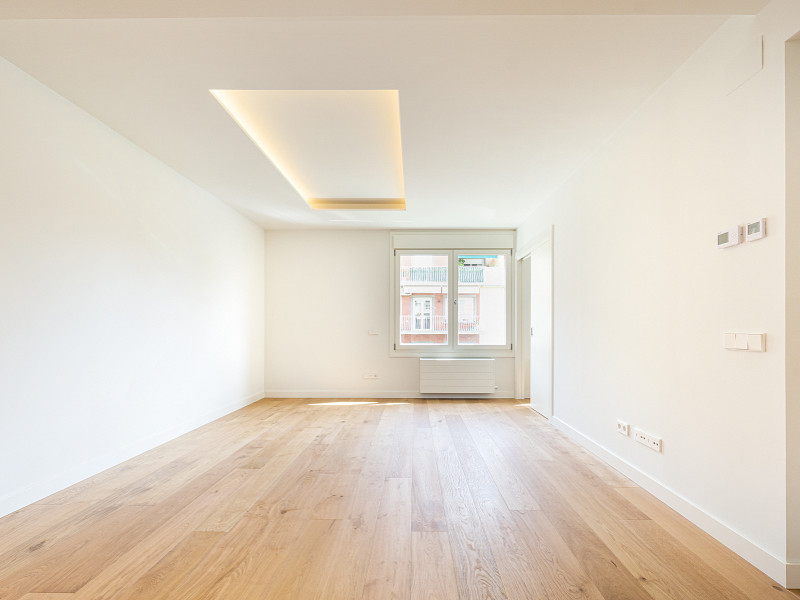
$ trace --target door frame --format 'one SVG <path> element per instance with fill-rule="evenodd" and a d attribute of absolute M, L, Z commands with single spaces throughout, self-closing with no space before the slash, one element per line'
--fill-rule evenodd
<path fill-rule="evenodd" d="M 521 400 L 530 399 L 530 389 L 527 385 L 530 375 L 530 252 L 517 257 L 516 268 L 517 294 L 516 335 L 515 343 L 517 348 L 515 355 L 515 399 Z"/>
<path fill-rule="evenodd" d="M 534 252 L 549 243 L 550 247 L 550 290 L 549 301 L 550 323 L 550 343 L 546 349 L 549 365 L 550 391 L 549 406 L 545 407 L 545 417 L 550 418 L 554 413 L 554 334 L 555 326 L 554 291 L 555 275 L 554 246 L 554 226 L 552 224 L 517 250 L 517 280 L 522 281 L 521 274 L 523 267 L 522 261 L 526 258 L 530 258 Z M 518 348 L 522 348 L 522 335 L 530 335 L 531 317 L 523 318 L 522 310 L 531 310 L 533 299 L 532 289 L 523 292 L 518 285 L 517 298 L 517 338 Z M 534 359 L 533 348 L 531 343 L 529 356 L 525 357 L 521 351 L 515 354 L 515 399 L 524 399 L 525 369 L 530 373 Z M 526 292 L 529 301 L 526 309 L 524 301 Z M 533 283 L 532 272 L 529 281 L 532 287 Z M 533 381 L 531 381 L 531 391 L 533 388 Z"/>

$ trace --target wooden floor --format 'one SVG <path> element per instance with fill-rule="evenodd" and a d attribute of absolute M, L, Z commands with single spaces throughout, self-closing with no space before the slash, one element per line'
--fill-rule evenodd
<path fill-rule="evenodd" d="M 345 405 L 318 400 L 263 400 L 0 520 L 0 598 L 34 600 L 168 599 L 172 600 L 327 599 L 576 599 L 788 600 L 794 596 L 622 476 L 571 442 L 529 409 L 509 401 L 382 401 Z"/>

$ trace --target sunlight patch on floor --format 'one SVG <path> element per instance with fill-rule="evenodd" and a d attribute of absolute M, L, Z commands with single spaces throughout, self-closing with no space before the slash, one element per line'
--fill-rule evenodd
<path fill-rule="evenodd" d="M 372 405 L 377 404 L 377 402 L 371 401 L 331 401 L 333 402 L 314 403 L 310 403 L 309 406 L 341 406 L 364 405 Z"/>
<path fill-rule="evenodd" d="M 311 403 L 308 406 L 345 406 L 368 405 L 390 406 L 397 405 L 406 405 L 410 402 L 387 402 L 365 401 L 329 401 L 331 402 Z"/>

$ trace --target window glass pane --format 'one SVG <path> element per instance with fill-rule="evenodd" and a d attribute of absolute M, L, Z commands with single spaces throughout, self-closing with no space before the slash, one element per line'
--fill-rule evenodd
<path fill-rule="evenodd" d="M 410 254 L 399 256 L 400 271 L 399 275 L 400 311 L 400 345 L 448 345 L 447 305 L 448 283 L 448 254 Z"/>
<path fill-rule="evenodd" d="M 506 345 L 506 295 L 507 291 L 506 272 L 506 256 L 502 254 L 463 254 L 458 256 L 458 345 Z"/>

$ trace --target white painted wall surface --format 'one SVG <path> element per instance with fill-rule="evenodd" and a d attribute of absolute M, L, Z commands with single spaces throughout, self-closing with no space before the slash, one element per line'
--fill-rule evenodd
<path fill-rule="evenodd" d="M 786 465 L 787 483 L 787 562 L 791 563 L 789 587 L 800 588 L 800 236 L 792 234 L 786 238 L 786 313 L 787 322 L 786 353 L 787 418 L 786 423 L 787 455 Z M 786 230 L 793 233 L 800 230 L 800 139 L 800 31 L 794 39 L 786 44 L 786 101 L 787 133 L 786 137 L 787 193 Z"/>
<path fill-rule="evenodd" d="M 0 514 L 5 514 L 263 396 L 263 231 L 29 76 L 0 58 L 0 332 Z"/>
<path fill-rule="evenodd" d="M 555 402 L 556 421 L 600 452 L 643 474 L 688 514 L 779 581 L 786 556 L 786 484 L 784 308 L 784 41 L 800 28 L 800 2 L 775 0 L 756 18 L 731 18 L 554 196 L 541 204 L 517 232 L 520 249 L 555 224 Z M 726 75 L 752 38 L 764 33 L 765 68 L 731 94 Z M 769 235 L 761 241 L 725 250 L 715 249 L 716 231 L 766 216 Z M 762 354 L 722 350 L 722 336 L 725 331 L 767 332 L 768 351 Z M 617 418 L 663 438 L 663 454 L 658 454 L 614 432 Z"/>
<path fill-rule="evenodd" d="M 419 358 L 389 357 L 390 318 L 389 309 L 390 240 L 388 231 L 305 231 L 268 231 L 266 238 L 266 341 L 266 393 L 273 397 L 419 397 Z M 496 361 L 497 397 L 514 397 L 514 358 L 501 358 Z M 363 378 L 364 373 L 376 373 L 379 379 L 369 380 Z M 376 337 L 367 333 L 372 329 L 380 331 Z"/>

